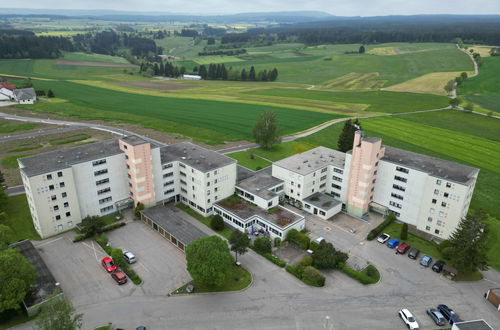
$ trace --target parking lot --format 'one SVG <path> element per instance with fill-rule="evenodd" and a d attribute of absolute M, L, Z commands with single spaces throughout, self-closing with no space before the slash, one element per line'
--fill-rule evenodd
<path fill-rule="evenodd" d="M 134 221 L 125 226 L 108 233 L 110 246 L 134 252 L 138 261 L 132 267 L 141 277 L 144 281 L 141 286 L 136 286 L 130 281 L 123 285 L 118 285 L 104 269 L 99 262 L 107 255 L 95 241 L 89 239 L 78 243 L 72 243 L 75 233 L 69 232 L 61 235 L 56 238 L 34 243 L 56 279 L 74 306 L 82 306 L 99 302 L 115 300 L 119 298 L 132 295 L 138 291 L 149 296 L 165 295 L 172 290 L 188 282 L 190 278 L 186 270 L 185 258 L 183 253 L 139 221 Z"/>

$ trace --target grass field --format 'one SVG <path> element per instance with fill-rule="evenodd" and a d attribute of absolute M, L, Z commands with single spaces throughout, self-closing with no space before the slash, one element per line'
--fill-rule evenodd
<path fill-rule="evenodd" d="M 500 93 L 488 93 L 484 94 L 480 94 L 476 95 L 474 94 L 470 95 L 466 95 L 465 98 L 466 100 L 474 103 L 488 110 L 490 110 L 497 113 L 494 115 L 499 116 L 500 114 Z"/>
<path fill-rule="evenodd" d="M 193 59 L 191 60 L 200 65 L 204 65 L 222 63 L 226 63 L 239 62 L 243 61 L 243 60 L 235 56 L 201 56 Z"/>
<path fill-rule="evenodd" d="M 273 107 L 250 104 L 149 96 L 114 91 L 68 82 L 51 81 L 51 82 L 40 81 L 35 83 L 38 88 L 51 88 L 56 92 L 58 97 L 70 100 L 71 103 L 39 103 L 29 109 L 72 116 L 78 116 L 83 119 L 99 119 L 136 122 L 137 117 L 141 117 L 142 121 L 152 121 L 163 120 L 184 125 L 180 127 L 164 127 L 162 131 L 169 131 L 189 136 L 208 143 L 222 143 L 230 140 L 251 138 L 251 127 L 263 111 L 270 110 L 276 112 L 284 134 L 288 134 L 306 129 L 332 119 L 342 117 L 339 115 L 297 110 L 284 107 Z M 137 116 L 132 118 L 127 115 Z M 188 126 L 192 127 L 187 131 Z"/>
<path fill-rule="evenodd" d="M 500 239 L 499 241 L 500 233 L 500 219 L 492 218 L 488 220 L 488 228 L 489 232 L 488 239 L 486 245 L 488 249 L 488 264 L 496 269 L 500 272 Z"/>
<path fill-rule="evenodd" d="M 472 94 L 499 93 L 500 89 L 500 56 L 485 58 L 483 60 L 483 64 L 480 69 L 480 73 L 478 76 L 467 79 L 463 83 L 458 90 L 459 94 Z"/>
<path fill-rule="evenodd" d="M 239 165 L 241 165 L 247 168 L 255 171 L 267 167 L 271 165 L 271 163 L 259 157 L 254 155 L 252 156 L 253 151 L 247 152 L 249 151 L 242 151 L 233 153 L 226 155 L 230 157 L 237 160 Z"/>
<path fill-rule="evenodd" d="M 63 52 L 63 58 L 67 60 L 82 61 L 100 62 L 119 63 L 128 64 L 129 62 L 125 58 L 117 56 L 104 55 L 100 54 L 91 54 L 80 52 Z"/>
<path fill-rule="evenodd" d="M 318 89 L 337 90 L 354 90 L 377 89 L 384 85 L 385 81 L 376 79 L 378 78 L 378 72 L 364 73 L 355 73 L 353 72 L 333 80 L 326 82 L 317 87 Z"/>
<path fill-rule="evenodd" d="M 269 96 L 277 96 L 281 97 L 310 99 L 326 101 L 370 105 L 364 110 L 369 112 L 392 113 L 441 108 L 448 105 L 449 99 L 443 96 L 425 94 L 407 93 L 384 91 L 324 91 L 304 90 L 282 89 L 267 89 L 265 90 L 259 90 L 248 92 L 249 94 Z"/>
<path fill-rule="evenodd" d="M 15 242 L 26 239 L 39 240 L 41 239 L 38 234 L 34 229 L 30 212 L 25 194 L 21 195 L 13 196 L 8 197 L 7 207 L 5 211 L 8 215 L 4 224 L 10 227 L 13 233 L 8 238 L 9 242 Z"/>
<path fill-rule="evenodd" d="M 460 72 L 436 72 L 427 74 L 384 89 L 385 90 L 403 92 L 407 92 L 428 93 L 442 95 L 448 95 L 444 89 L 447 82 L 454 79 L 462 73 Z M 469 71 L 468 74 L 472 74 Z"/>
<path fill-rule="evenodd" d="M 17 123 L 13 124 L 12 122 L 0 119 L 0 134 L 5 133 L 12 133 L 18 131 L 32 130 L 33 129 L 37 127 L 38 125 L 34 123 Z"/>
<path fill-rule="evenodd" d="M 433 259 L 437 261 L 437 260 L 442 259 L 441 254 L 438 249 L 436 243 L 429 241 L 414 235 L 412 233 L 408 233 L 408 238 L 403 242 L 406 242 L 412 247 L 419 249 L 421 254 L 419 258 L 425 254 L 430 255 Z M 400 236 L 402 225 L 403 224 L 394 222 L 384 229 L 383 232 L 389 234 L 393 238 L 397 238 L 401 240 Z"/>
<path fill-rule="evenodd" d="M 168 38 L 154 40 L 157 45 L 164 48 L 164 54 L 181 57 L 193 57 L 197 56 L 199 52 L 203 51 L 203 49 L 206 45 L 206 40 L 202 41 L 194 45 L 193 38 L 189 37 L 166 37 Z"/>

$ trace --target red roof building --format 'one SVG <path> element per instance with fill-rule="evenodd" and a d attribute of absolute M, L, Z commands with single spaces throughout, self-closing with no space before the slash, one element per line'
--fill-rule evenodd
<path fill-rule="evenodd" d="M 15 90 L 16 88 L 17 87 L 12 84 L 7 82 L 0 82 L 0 88 L 5 88 L 11 90 Z"/>

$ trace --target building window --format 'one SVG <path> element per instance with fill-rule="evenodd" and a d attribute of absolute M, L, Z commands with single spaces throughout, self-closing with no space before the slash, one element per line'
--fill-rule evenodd
<path fill-rule="evenodd" d="M 64 182 L 60 182 L 59 185 L 60 188 L 64 188 L 65 187 L 65 183 Z"/>
<path fill-rule="evenodd" d="M 214 172 L 214 175 L 217 175 L 218 173 L 218 171 L 216 169 Z"/>
<path fill-rule="evenodd" d="M 112 200 L 112 197 L 110 196 L 99 200 L 99 204 L 103 204 Z"/>
<path fill-rule="evenodd" d="M 96 185 L 101 185 L 109 182 L 109 178 L 105 178 L 107 179 L 104 179 L 96 181 Z"/>
<path fill-rule="evenodd" d="M 167 164 L 166 164 L 162 166 L 162 169 L 167 169 L 173 167 L 173 164 L 171 163 Z"/>
<path fill-rule="evenodd" d="M 55 201 L 57 199 L 56 195 L 52 195 L 51 198 L 52 201 Z"/>
<path fill-rule="evenodd" d="M 58 220 L 62 219 L 61 218 L 61 216 L 60 215 L 56 215 L 55 219 Z"/>
<path fill-rule="evenodd" d="M 394 184 L 393 183 L 393 188 L 404 192 L 405 190 L 405 188 L 401 186 Z"/>
<path fill-rule="evenodd" d="M 394 206 L 401 209 L 402 207 L 402 205 L 398 203 L 391 201 L 388 203 L 392 206 Z"/>
<path fill-rule="evenodd" d="M 446 202 L 442 202 L 441 205 L 442 207 L 446 207 L 447 203 L 446 205 Z"/>
<path fill-rule="evenodd" d="M 68 224 L 68 227 L 72 227 L 73 225 L 72 221 L 70 221 L 66 224 Z"/>
<path fill-rule="evenodd" d="M 342 182 L 342 178 L 341 178 L 334 176 L 331 178 L 335 181 Z"/>
<path fill-rule="evenodd" d="M 401 167 L 397 166 L 396 169 L 396 171 L 402 172 L 407 174 L 409 173 L 409 169 L 408 169 Z"/>
<path fill-rule="evenodd" d="M 68 193 L 64 192 L 61 194 L 62 198 L 66 198 L 67 196 L 67 194 Z"/>
<path fill-rule="evenodd" d="M 400 181 L 406 183 L 407 181 L 407 179 L 396 175 L 395 177 L 394 175 L 394 179 L 398 181 Z"/>
<path fill-rule="evenodd" d="M 447 188 L 451 188 L 451 183 L 447 182 L 446 185 Z"/>
<path fill-rule="evenodd" d="M 327 168 L 323 168 L 321 171 L 321 173 L 323 173 L 327 171 Z"/>
<path fill-rule="evenodd" d="M 334 184 L 332 184 L 332 188 L 333 188 L 341 190 L 341 186 Z"/>
<path fill-rule="evenodd" d="M 325 180 L 327 178 L 326 174 L 325 176 L 321 177 L 320 180 L 321 181 Z"/>
<path fill-rule="evenodd" d="M 65 208 L 69 207 L 69 203 L 67 202 L 65 202 L 64 205 Z"/>
<path fill-rule="evenodd" d="M 441 185 L 441 180 L 437 179 L 439 180 L 436 180 L 436 184 L 439 185 Z"/>
<path fill-rule="evenodd" d="M 55 211 L 59 210 L 59 206 L 57 205 L 55 205 L 53 209 L 55 210 L 53 211 Z"/>
<path fill-rule="evenodd" d="M 440 232 L 440 230 L 436 229 L 435 230 L 435 234 L 439 234 Z"/>
<path fill-rule="evenodd" d="M 109 188 L 105 188 L 97 191 L 97 194 L 100 195 L 111 191 L 111 188 L 107 187 Z M 129 182 L 129 186 L 133 186 L 130 184 Z"/>
<path fill-rule="evenodd" d="M 163 173 L 163 178 L 165 178 L 173 176 L 173 172 L 168 173 L 164 174 Z"/>
<path fill-rule="evenodd" d="M 431 227 L 430 229 L 430 226 L 426 226 L 426 230 L 429 231 L 430 231 Z"/>
<path fill-rule="evenodd" d="M 66 217 L 70 217 L 71 216 L 71 212 L 67 212 L 65 213 Z"/>
<path fill-rule="evenodd" d="M 430 210 L 430 214 L 434 214 L 435 210 L 436 209 L 432 208 Z"/>
<path fill-rule="evenodd" d="M 428 222 L 432 222 L 433 218 L 432 217 L 428 217 Z"/>
<path fill-rule="evenodd" d="M 343 170 L 342 170 L 335 168 L 332 170 L 336 173 L 343 174 Z"/>
<path fill-rule="evenodd" d="M 50 174 L 45 177 L 49 180 L 51 180 L 52 179 L 52 175 Z"/>
<path fill-rule="evenodd" d="M 179 163 L 179 167 L 183 168 L 187 168 L 186 167 L 183 163 Z"/>
<path fill-rule="evenodd" d="M 447 198 L 449 197 L 449 194 L 448 193 L 444 193 L 444 197 Z"/>
<path fill-rule="evenodd" d="M 325 187 L 326 185 L 326 183 L 322 183 L 324 184 L 321 184 L 319 188 L 321 189 Z"/>
<path fill-rule="evenodd" d="M 438 220 L 437 223 L 438 226 L 441 226 L 442 225 L 442 221 L 440 220 Z"/>
<path fill-rule="evenodd" d="M 49 185 L 49 190 L 54 190 L 54 185 Z"/>
<path fill-rule="evenodd" d="M 113 210 L 114 207 L 115 206 L 111 205 L 100 209 L 100 212 L 103 213 L 108 211 Z"/>
<path fill-rule="evenodd" d="M 106 164 L 106 159 L 100 159 L 102 160 L 97 160 L 92 162 L 92 165 L 95 166 L 103 164 Z"/>
<path fill-rule="evenodd" d="M 62 231 L 63 229 L 63 225 L 58 225 L 58 227 L 57 227 L 59 231 Z"/>
<path fill-rule="evenodd" d="M 102 169 L 104 170 L 99 170 L 94 172 L 94 176 L 97 176 L 102 175 L 108 173 L 108 169 Z"/>
<path fill-rule="evenodd" d="M 439 214 L 440 217 L 444 217 L 444 215 L 445 215 L 443 211 L 440 211 Z"/>
<path fill-rule="evenodd" d="M 436 204 L 437 202 L 437 200 L 436 199 L 432 199 L 432 204 Z"/>
<path fill-rule="evenodd" d="M 403 200 L 403 196 L 400 195 L 395 193 L 391 193 L 391 197 L 397 198 L 398 199 Z"/>
<path fill-rule="evenodd" d="M 175 189 L 170 189 L 166 191 L 165 190 L 164 195 L 167 195 L 175 191 L 173 190 Z"/>
<path fill-rule="evenodd" d="M 194 169 L 191 169 L 192 173 L 194 173 Z"/>
<path fill-rule="evenodd" d="M 58 177 L 62 177 L 63 175 L 64 174 L 60 171 L 58 172 L 57 173 Z"/>

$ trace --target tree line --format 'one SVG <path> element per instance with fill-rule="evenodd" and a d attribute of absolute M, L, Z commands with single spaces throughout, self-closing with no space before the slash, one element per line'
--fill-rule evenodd
<path fill-rule="evenodd" d="M 198 56 L 214 56 L 221 55 L 230 56 L 234 56 L 243 54 L 247 53 L 246 49 L 235 49 L 233 50 L 207 50 L 198 53 Z"/>
<path fill-rule="evenodd" d="M 60 57 L 63 51 L 74 51 L 74 47 L 72 43 L 68 38 L 51 36 L 45 36 L 39 37 L 32 35 L 4 35 L 0 34 L 0 59 L 9 59 L 32 58 L 36 59 L 41 58 L 55 58 Z"/>
<path fill-rule="evenodd" d="M 157 62 L 151 63 L 153 62 L 145 62 L 141 63 L 139 71 L 141 73 L 148 76 L 162 76 L 174 78 L 178 78 L 186 72 L 186 68 L 183 66 L 177 66 L 169 62 L 160 61 L 159 63 Z"/>
<path fill-rule="evenodd" d="M 252 65 L 248 71 L 244 68 L 240 71 L 239 69 L 235 69 L 231 67 L 227 69 L 224 64 L 209 64 L 208 68 L 204 65 L 200 65 L 199 68 L 194 68 L 193 71 L 198 73 L 204 80 L 220 80 L 243 81 L 275 81 L 278 76 L 278 70 L 275 68 L 271 70 L 262 70 L 257 72 Z"/>

